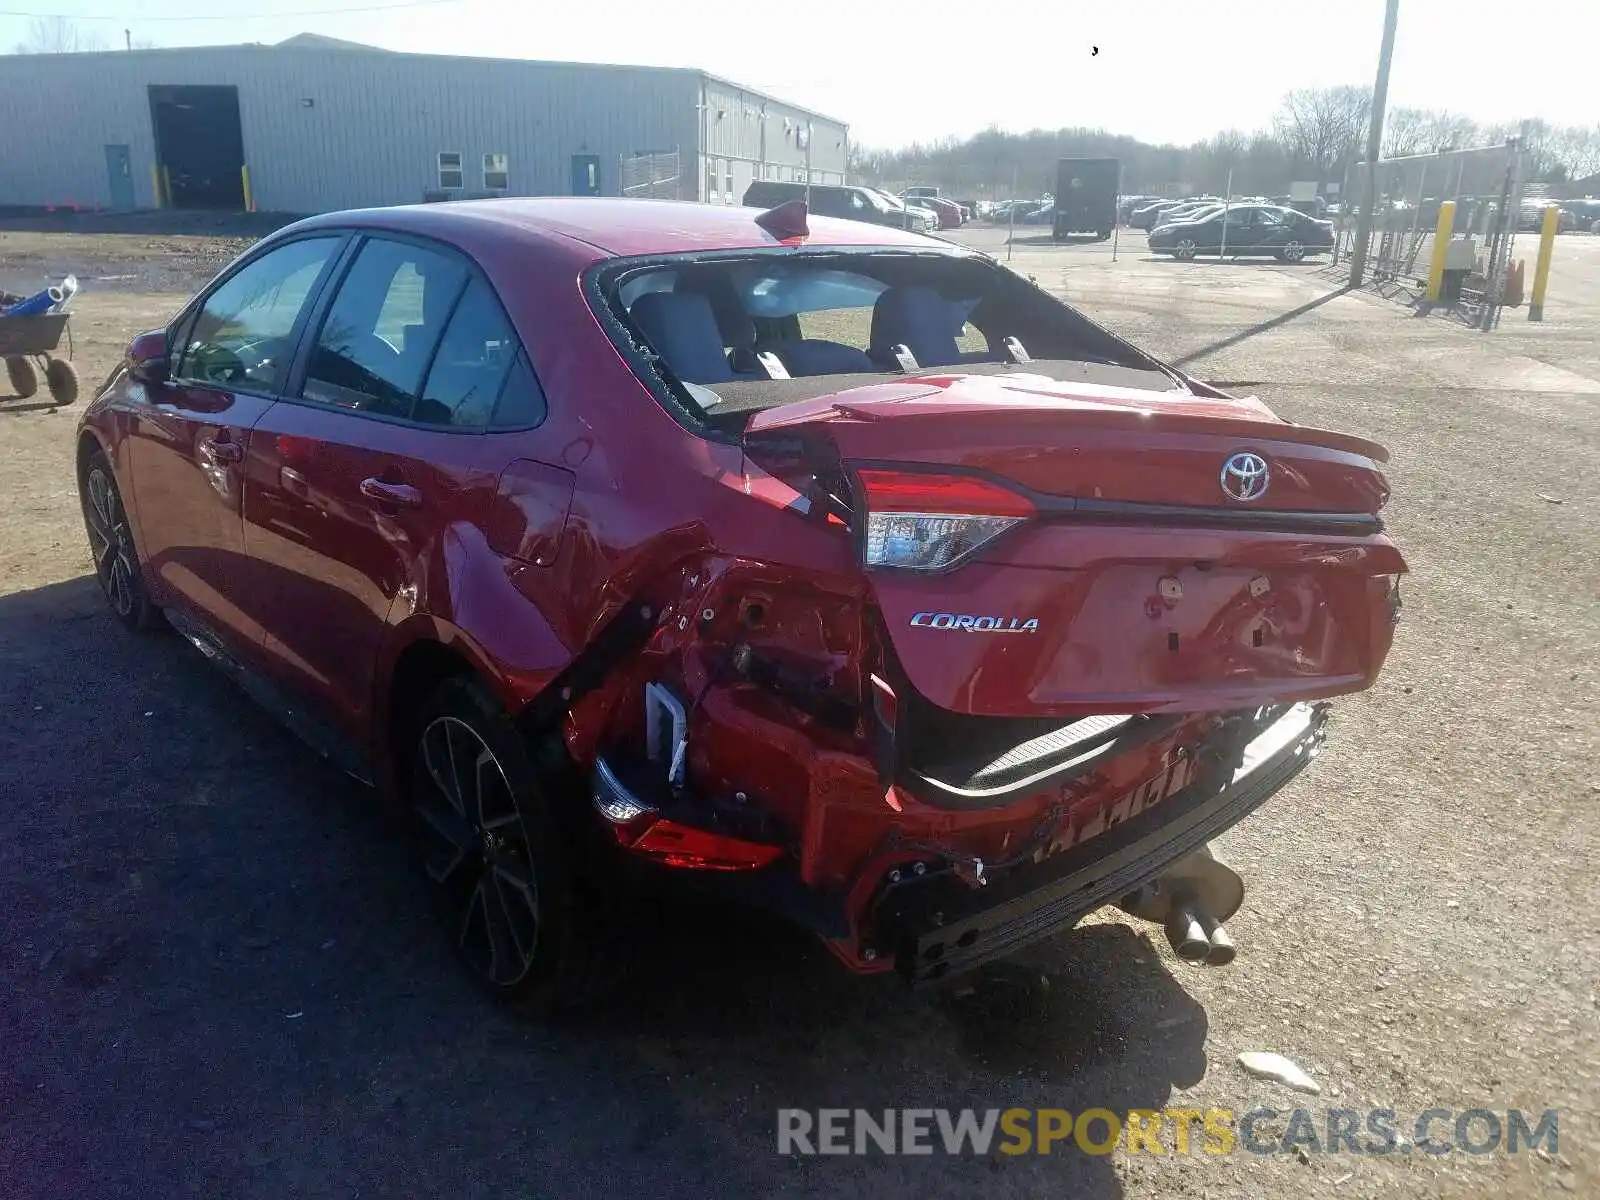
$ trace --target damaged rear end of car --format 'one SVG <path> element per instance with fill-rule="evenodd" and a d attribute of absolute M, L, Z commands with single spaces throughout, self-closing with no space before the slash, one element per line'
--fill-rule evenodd
<path fill-rule="evenodd" d="M 1382 529 L 1384 449 L 1361 439 L 1284 423 L 1262 405 L 1193 384 L 987 260 L 961 253 L 809 249 L 797 235 L 780 251 L 607 263 L 585 283 L 592 308 L 641 385 L 709 447 L 702 472 L 717 501 L 685 552 L 636 589 L 635 637 L 565 714 L 566 750 L 584 773 L 592 811 L 622 854 L 811 928 L 847 966 L 930 984 L 1047 938 L 1108 903 L 1162 926 L 1181 957 L 1220 965 L 1234 956 L 1225 923 L 1243 903 L 1244 883 L 1207 846 L 1295 778 L 1321 749 L 1330 699 L 1372 686 L 1391 644 L 1405 563 Z M 924 292 L 949 303 L 951 338 L 911 316 L 931 305 Z M 864 308 L 858 339 L 837 312 Z M 705 324 L 704 347 L 684 341 Z"/>

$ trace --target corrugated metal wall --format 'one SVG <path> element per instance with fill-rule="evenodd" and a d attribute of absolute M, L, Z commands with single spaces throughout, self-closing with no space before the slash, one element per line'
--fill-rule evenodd
<path fill-rule="evenodd" d="M 704 76 L 694 71 L 457 58 L 315 48 L 239 46 L 94 54 L 0 57 L 0 205 L 111 204 L 105 145 L 129 146 L 136 205 L 154 206 L 151 168 L 155 161 L 148 85 L 224 84 L 238 87 L 243 140 L 258 209 L 298 212 L 418 201 L 439 186 L 437 155 L 442 151 L 462 154 L 466 191 L 483 191 L 483 155 L 508 154 L 512 194 L 563 194 L 570 191 L 572 155 L 598 155 L 604 193 L 615 194 L 621 156 L 678 148 L 685 169 L 684 199 L 703 196 L 706 170 L 695 171 L 704 115 L 699 108 Z M 770 125 L 802 119 L 804 111 L 767 101 Z M 843 130 L 825 137 L 818 123 L 812 159 L 819 166 L 824 143 L 843 142 Z M 761 97 L 709 81 L 705 90 L 759 103 Z M 768 142 L 770 150 L 804 162 L 790 137 Z M 720 141 L 736 124 L 726 119 L 705 124 L 707 135 Z"/>
<path fill-rule="evenodd" d="M 846 124 L 770 98 L 762 94 L 713 77 L 706 77 L 703 119 L 705 152 L 701 167 L 701 197 L 715 202 L 737 204 L 751 181 L 758 178 L 804 181 L 807 164 L 806 133 L 810 136 L 809 157 L 813 183 L 844 183 L 848 152 L 848 132 Z"/>

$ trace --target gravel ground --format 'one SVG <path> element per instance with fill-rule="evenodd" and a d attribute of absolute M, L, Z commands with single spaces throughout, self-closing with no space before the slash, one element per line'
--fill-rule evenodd
<path fill-rule="evenodd" d="M 1600 371 L 1591 333 L 1600 291 L 1600 238 L 1559 261 L 1549 322 L 1482 335 L 1365 295 L 1338 296 L 1322 268 L 1155 262 L 1133 235 L 1119 249 L 1018 247 L 1015 265 L 1155 350 L 1266 399 L 1288 418 L 1377 437 L 1393 450 L 1391 524 L 1412 565 L 1400 635 L 1379 688 L 1341 704 L 1328 749 L 1312 770 L 1220 844 L 1252 889 L 1232 928 L 1242 953 L 1225 971 L 1187 967 L 1142 932 L 1100 917 L 959 994 L 907 995 L 891 982 L 850 980 L 801 937 L 677 905 L 640 918 L 642 965 L 630 991 L 581 1022 L 529 1026 L 486 1007 L 448 961 L 388 817 L 321 766 L 172 637 L 129 638 L 104 615 L 89 574 L 70 470 L 73 411 L 0 400 L 0 752 L 0 879 L 10 903 L 1 944 L 0 1196 L 335 1196 L 653 1194 L 1010 1196 L 1517 1197 L 1600 1194 L 1600 885 L 1600 754 L 1597 750 Z M 1558 1155 L 1085 1156 L 961 1159 L 778 1157 L 772 1147 L 778 1106 L 1249 1108 L 1393 1107 L 1403 1128 L 1425 1108 L 1561 1111 Z M 178 233 L 0 233 L 0 289 L 66 264 L 83 276 L 135 274 L 136 290 L 86 284 L 75 321 L 85 383 L 104 377 L 132 331 L 160 324 L 238 244 Z M 1322 1083 L 1317 1099 L 1245 1077 L 1232 1061 L 1245 1049 L 1287 1053 Z"/>

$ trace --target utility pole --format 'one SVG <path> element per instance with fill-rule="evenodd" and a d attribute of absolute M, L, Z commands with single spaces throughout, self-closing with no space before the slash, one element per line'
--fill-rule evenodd
<path fill-rule="evenodd" d="M 132 50 L 131 39 L 131 29 L 125 29 L 125 44 L 127 52 Z"/>
<path fill-rule="evenodd" d="M 1392 55 L 1397 23 L 1399 0 L 1387 0 L 1385 22 L 1371 107 L 1371 116 L 1365 158 L 1365 174 L 1361 189 L 1362 194 L 1351 257 L 1349 285 L 1354 288 L 1362 285 L 1376 205 L 1376 165 L 1381 153 L 1381 144 Z"/>

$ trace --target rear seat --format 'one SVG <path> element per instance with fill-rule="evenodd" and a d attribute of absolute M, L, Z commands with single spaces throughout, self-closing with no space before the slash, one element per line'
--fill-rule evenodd
<path fill-rule="evenodd" d="M 712 384 L 750 377 L 734 371 L 729 361 L 710 301 L 706 295 L 692 292 L 647 292 L 636 299 L 629 310 L 630 317 L 671 371 L 684 381 L 699 384 Z"/>
<path fill-rule="evenodd" d="M 859 348 L 843 343 L 821 339 L 786 340 L 763 345 L 761 349 L 773 351 L 792 377 L 870 372 L 877 369 L 869 355 Z"/>
<path fill-rule="evenodd" d="M 893 347 L 901 343 L 910 350 L 920 367 L 998 361 L 991 351 L 962 352 L 957 342 L 958 315 L 955 305 L 931 288 L 920 286 L 890 287 L 879 296 L 873 311 L 869 355 L 878 366 L 891 367 L 896 365 Z"/>
<path fill-rule="evenodd" d="M 629 315 L 673 373 L 687 382 L 706 384 L 767 377 L 756 356 L 760 352 L 772 352 L 792 377 L 871 372 L 878 369 L 867 352 L 848 344 L 822 339 L 799 339 L 758 342 L 753 322 L 734 296 L 707 280 L 695 280 L 684 291 L 643 293 L 633 304 Z"/>

